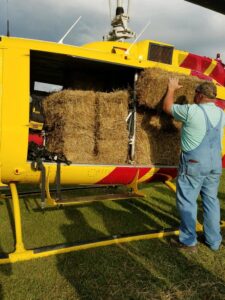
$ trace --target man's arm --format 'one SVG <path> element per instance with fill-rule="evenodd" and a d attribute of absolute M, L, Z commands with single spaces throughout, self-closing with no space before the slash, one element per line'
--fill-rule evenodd
<path fill-rule="evenodd" d="M 174 95 L 175 91 L 181 88 L 183 86 L 179 85 L 179 79 L 177 78 L 169 78 L 167 93 L 164 99 L 163 104 L 163 111 L 171 115 L 171 112 L 172 106 L 174 102 Z"/>

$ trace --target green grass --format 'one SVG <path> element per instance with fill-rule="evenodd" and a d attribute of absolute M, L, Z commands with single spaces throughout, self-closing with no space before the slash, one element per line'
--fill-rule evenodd
<path fill-rule="evenodd" d="M 0 299 L 91 299 L 113 299 L 117 300 L 130 299 L 161 299 L 165 300 L 184 299 L 225 300 L 225 242 L 218 253 L 213 252 L 201 243 L 197 254 L 191 254 L 183 253 L 171 246 L 168 238 L 134 242 L 82 251 L 8 265 L 0 265 Z M 174 194 L 167 189 L 163 184 L 156 183 L 142 187 L 148 196 L 146 200 L 129 200 L 118 202 L 113 201 L 49 210 L 43 213 L 37 210 L 40 199 L 36 197 L 25 197 L 21 199 L 21 204 L 24 238 L 26 247 L 30 248 L 75 241 L 91 240 L 111 235 L 145 231 L 151 229 L 159 229 L 178 226 L 179 220 L 176 210 Z M 12 229 L 12 217 L 10 200 L 0 199 L 0 251 L 11 252 L 14 248 L 14 233 Z M 221 180 L 219 197 L 221 201 L 221 210 L 223 219 L 225 220 L 225 172 Z M 199 219 L 202 219 L 201 204 L 200 202 Z M 71 196 L 75 193 L 66 193 Z M 225 239 L 225 229 L 223 235 Z"/>

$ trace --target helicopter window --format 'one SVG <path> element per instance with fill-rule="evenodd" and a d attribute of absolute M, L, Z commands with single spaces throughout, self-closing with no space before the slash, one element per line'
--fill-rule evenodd
<path fill-rule="evenodd" d="M 159 62 L 167 64 L 172 64 L 173 48 L 174 47 L 161 45 L 150 43 L 149 46 L 148 56 L 148 60 Z"/>
<path fill-rule="evenodd" d="M 61 85 L 50 84 L 41 82 L 35 81 L 34 86 L 34 91 L 48 92 L 51 93 L 49 92 L 54 92 L 62 90 L 63 86 Z"/>

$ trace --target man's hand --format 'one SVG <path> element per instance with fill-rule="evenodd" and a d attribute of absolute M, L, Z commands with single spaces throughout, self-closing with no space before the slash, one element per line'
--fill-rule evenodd
<path fill-rule="evenodd" d="M 183 85 L 179 85 L 179 79 L 177 78 L 169 78 L 168 86 L 168 90 L 170 91 L 174 91 L 173 92 L 183 87 L 181 86 Z"/>
<path fill-rule="evenodd" d="M 171 114 L 171 111 L 174 100 L 174 92 L 182 87 L 183 86 L 179 85 L 179 79 L 177 78 L 169 78 L 167 93 L 164 99 L 163 105 L 163 109 L 167 114 Z"/>

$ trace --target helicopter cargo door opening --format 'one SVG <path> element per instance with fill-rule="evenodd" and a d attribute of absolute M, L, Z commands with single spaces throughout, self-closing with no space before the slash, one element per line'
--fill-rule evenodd
<path fill-rule="evenodd" d="M 128 134 L 124 133 L 123 138 L 120 130 L 117 129 L 121 138 L 121 143 L 118 142 L 119 137 L 113 130 L 113 126 L 123 123 L 124 131 L 128 132 L 126 120 L 129 112 L 129 98 L 127 95 L 127 105 L 123 115 L 120 120 L 121 110 L 121 106 L 116 107 L 116 101 L 120 104 L 123 100 L 117 100 L 130 92 L 134 87 L 134 79 L 137 68 L 129 66 L 62 54 L 32 50 L 30 53 L 30 119 L 29 142 L 35 143 L 40 146 L 45 145 L 47 150 L 53 153 L 59 153 L 65 155 L 72 163 L 79 164 L 126 164 L 128 154 L 124 155 L 123 159 L 118 158 L 119 147 L 115 147 L 115 153 L 111 153 L 117 159 L 110 159 L 106 147 L 110 148 L 110 145 L 106 146 L 109 139 L 112 139 L 112 134 L 115 134 L 114 140 L 126 150 L 123 151 L 128 152 Z M 109 128 L 103 133 L 99 133 L 99 120 L 100 116 L 103 120 L 104 126 Z M 46 113 L 46 107 L 57 115 L 57 120 L 49 120 L 48 113 Z M 57 106 L 58 100 L 52 102 L 52 107 L 48 108 L 50 99 L 55 97 L 60 97 L 61 104 Z M 64 149 L 70 148 L 77 149 L 73 152 L 85 151 L 85 155 L 81 153 L 79 155 Z M 84 113 L 83 124 L 79 123 L 75 128 L 72 121 L 78 122 L 81 117 Z M 74 102 L 77 107 L 69 104 L 73 101 L 71 94 L 75 95 Z M 104 157 L 96 159 L 99 155 L 100 147 Z M 101 102 L 102 112 L 96 112 L 99 108 Z M 114 109 L 110 107 L 110 100 Z M 102 107 L 108 103 L 109 107 Z M 115 94 L 115 102 L 112 98 Z M 57 108 L 61 111 L 56 112 Z M 28 152 L 28 160 L 30 160 Z"/>

